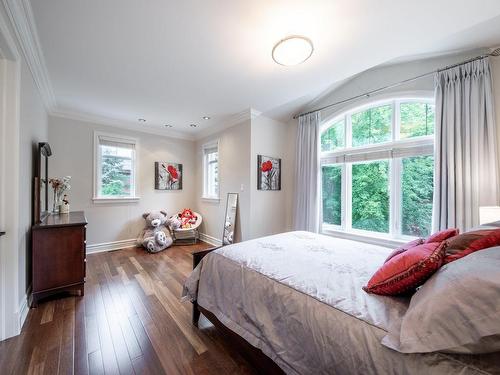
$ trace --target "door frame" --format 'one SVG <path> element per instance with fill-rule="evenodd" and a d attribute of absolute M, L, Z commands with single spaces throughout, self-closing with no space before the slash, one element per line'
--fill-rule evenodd
<path fill-rule="evenodd" d="M 19 288 L 19 183 L 20 135 L 20 103 L 21 61 L 20 54 L 9 27 L 9 23 L 4 14 L 0 11 L 0 82 L 0 220 L 1 230 L 7 233 L 0 238 L 0 341 L 19 334 L 21 330 Z"/>

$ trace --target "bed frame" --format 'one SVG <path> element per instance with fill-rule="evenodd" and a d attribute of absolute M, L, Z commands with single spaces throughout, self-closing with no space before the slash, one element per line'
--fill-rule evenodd
<path fill-rule="evenodd" d="M 274 362 L 259 349 L 251 345 L 244 339 L 228 328 L 218 320 L 214 314 L 198 305 L 196 301 L 194 301 L 192 311 L 192 322 L 197 328 L 200 315 L 201 313 L 217 328 L 232 347 L 236 348 L 239 353 L 256 369 L 259 374 L 268 374 L 273 375 L 284 374 L 284 371 Z M 211 252 L 219 248 L 219 247 L 193 252 L 193 269 L 200 263 L 203 258 Z"/>

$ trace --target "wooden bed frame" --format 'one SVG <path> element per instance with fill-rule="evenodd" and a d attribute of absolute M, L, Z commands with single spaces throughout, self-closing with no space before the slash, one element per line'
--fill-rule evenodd
<path fill-rule="evenodd" d="M 271 375 L 284 374 L 284 371 L 274 362 L 259 349 L 253 346 L 244 339 L 221 323 L 214 314 L 198 305 L 196 301 L 193 302 L 192 317 L 192 322 L 197 328 L 200 314 L 202 314 L 221 332 L 224 337 L 246 360 L 252 364 L 259 374 L 269 374 Z M 200 263 L 203 258 L 211 252 L 219 248 L 220 247 L 216 247 L 200 251 L 193 252 L 193 269 Z"/>

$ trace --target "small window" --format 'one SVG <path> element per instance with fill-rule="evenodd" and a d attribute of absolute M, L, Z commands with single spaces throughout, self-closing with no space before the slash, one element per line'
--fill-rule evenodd
<path fill-rule="evenodd" d="M 342 167 L 338 165 L 328 165 L 322 167 L 322 196 L 323 222 L 329 224 L 339 226 L 341 225 L 342 203 Z"/>
<path fill-rule="evenodd" d="M 392 113 L 392 105 L 384 105 L 377 107 L 371 108 L 367 110 L 353 114 L 351 118 L 352 124 L 352 146 L 355 147 L 369 144 L 373 144 L 390 141 L 391 137 Z"/>
<path fill-rule="evenodd" d="M 134 139 L 104 134 L 96 132 L 95 137 L 95 190 L 94 199 L 99 200 L 136 199 L 136 166 L 137 162 L 136 157 L 136 140 Z"/>
<path fill-rule="evenodd" d="M 434 134 L 434 106 L 428 103 L 416 102 L 400 103 L 400 111 L 401 123 L 400 138 L 402 139 L 421 136 L 425 136 Z"/>
<path fill-rule="evenodd" d="M 212 199 L 219 199 L 219 177 L 218 154 L 218 143 L 214 143 L 203 146 L 203 155 L 204 179 L 203 198 Z"/>
<path fill-rule="evenodd" d="M 344 120 L 336 122 L 323 132 L 321 136 L 321 152 L 329 151 L 333 151 L 337 149 L 346 146 L 344 141 L 345 137 L 345 124 Z"/>

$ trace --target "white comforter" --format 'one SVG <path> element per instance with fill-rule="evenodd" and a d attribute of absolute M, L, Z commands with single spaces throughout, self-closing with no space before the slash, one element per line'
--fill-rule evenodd
<path fill-rule="evenodd" d="M 407 298 L 384 297 L 366 294 L 362 288 L 391 251 L 386 248 L 304 232 L 290 232 L 235 244 L 221 248 L 207 256 L 186 281 L 184 292 L 185 299 L 196 300 L 199 305 L 213 313 L 226 326 L 260 349 L 288 373 L 309 374 L 370 374 L 391 373 L 396 374 L 491 373 L 499 371 L 494 359 L 487 356 L 454 356 L 437 353 L 422 355 L 403 355 L 379 344 L 391 322 L 399 321 L 410 303 Z"/>

